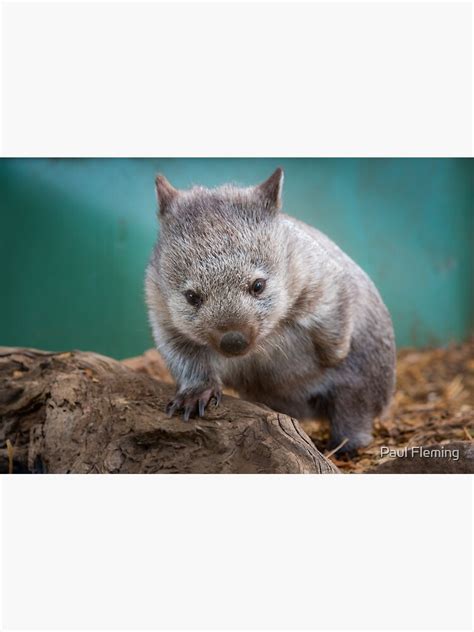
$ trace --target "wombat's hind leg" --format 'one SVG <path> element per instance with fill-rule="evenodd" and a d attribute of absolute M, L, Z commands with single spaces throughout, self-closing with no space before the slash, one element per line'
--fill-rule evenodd
<path fill-rule="evenodd" d="M 344 420 L 341 425 L 341 419 L 330 420 L 331 426 L 331 437 L 327 447 L 328 450 L 336 450 L 336 455 L 345 455 L 350 458 L 356 455 L 359 449 L 368 446 L 372 440 L 372 434 L 371 430 L 373 422 L 371 418 L 356 419 L 354 418 L 350 420 Z M 357 430 L 354 429 L 354 425 L 358 426 Z"/>
<path fill-rule="evenodd" d="M 372 440 L 373 416 L 360 393 L 354 393 L 341 387 L 338 394 L 330 394 L 324 397 L 318 397 L 316 401 L 316 414 L 325 416 L 330 423 L 331 435 L 327 450 L 336 450 L 336 455 L 354 456 L 360 448 L 366 447 Z"/>
<path fill-rule="evenodd" d="M 188 421 L 190 417 L 197 413 L 200 417 L 204 417 L 205 409 L 213 398 L 217 407 L 222 399 L 221 389 L 217 387 L 207 386 L 206 387 L 190 388 L 177 392 L 173 400 L 169 402 L 166 408 L 166 412 L 169 418 L 176 412 L 182 410 L 184 420 Z"/>

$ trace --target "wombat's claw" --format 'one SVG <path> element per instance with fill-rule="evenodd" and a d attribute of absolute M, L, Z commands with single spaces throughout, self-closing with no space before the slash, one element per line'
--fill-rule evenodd
<path fill-rule="evenodd" d="M 174 400 L 172 400 L 167 404 L 166 409 L 166 413 L 168 417 L 172 417 L 174 413 L 177 409 L 179 405 L 178 401 Z"/>
<path fill-rule="evenodd" d="M 215 406 L 218 406 L 221 400 L 222 395 L 221 391 L 215 391 L 211 388 L 201 393 L 197 403 L 198 413 L 199 417 L 204 417 L 206 406 L 208 406 L 212 399 L 216 400 Z M 185 420 L 187 420 L 186 417 L 186 410 L 185 413 Z"/>
<path fill-rule="evenodd" d="M 185 406 L 184 411 L 183 417 L 184 421 L 189 421 L 189 419 L 194 407 L 194 406 L 189 404 Z"/>
<path fill-rule="evenodd" d="M 190 417 L 196 413 L 196 411 L 200 418 L 204 416 L 206 407 L 210 403 L 211 399 L 215 399 L 215 406 L 217 407 L 221 401 L 222 395 L 221 391 L 209 388 L 197 394 L 182 395 L 177 395 L 175 399 L 169 402 L 166 407 L 166 413 L 168 417 L 172 417 L 175 412 L 179 410 L 183 410 L 183 417 L 184 421 L 189 421 Z"/>
<path fill-rule="evenodd" d="M 198 411 L 199 417 L 203 417 L 205 412 L 206 403 L 204 399 L 200 398 L 198 404 Z"/>

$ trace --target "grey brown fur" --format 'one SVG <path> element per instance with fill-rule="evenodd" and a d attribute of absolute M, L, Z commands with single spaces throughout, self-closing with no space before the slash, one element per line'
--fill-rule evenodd
<path fill-rule="evenodd" d="M 279 168 L 267 181 L 256 187 L 243 188 L 227 185 L 212 190 L 200 187 L 177 192 L 162 175 L 156 179 L 161 231 L 146 272 L 146 294 L 150 321 L 157 346 L 177 383 L 176 397 L 169 405 L 170 414 L 183 409 L 185 420 L 195 413 L 202 414 L 213 397 L 218 402 L 223 385 L 233 388 L 244 399 L 263 403 L 276 410 L 300 419 L 324 415 L 331 423 L 331 443 L 335 447 L 345 441 L 344 450 L 351 451 L 370 443 L 374 417 L 381 414 L 388 403 L 394 389 L 395 345 L 390 316 L 373 282 L 340 248 L 321 232 L 280 212 L 283 171 Z M 267 282 L 260 295 L 251 294 L 252 285 L 258 278 Z M 198 304 L 190 304 L 184 295 L 192 291 L 192 299 Z M 233 344 L 234 339 L 248 346 L 243 350 Z M 230 346 L 223 343 L 225 334 Z"/>

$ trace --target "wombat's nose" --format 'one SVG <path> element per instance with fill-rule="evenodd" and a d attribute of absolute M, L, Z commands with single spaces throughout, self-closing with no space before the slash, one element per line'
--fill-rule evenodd
<path fill-rule="evenodd" d="M 224 334 L 220 342 L 220 347 L 223 352 L 232 355 L 238 355 L 245 351 L 249 345 L 249 343 L 242 333 L 233 331 Z"/>

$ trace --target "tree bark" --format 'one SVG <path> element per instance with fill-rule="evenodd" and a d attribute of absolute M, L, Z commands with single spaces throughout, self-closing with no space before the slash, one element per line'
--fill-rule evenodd
<path fill-rule="evenodd" d="M 211 405 L 204 418 L 184 422 L 181 417 L 168 418 L 163 412 L 173 393 L 173 386 L 136 371 L 113 359 L 93 353 L 81 352 L 51 353 L 30 349 L 0 348 L 0 471 L 39 473 L 335 473 L 338 469 L 318 451 L 296 420 L 249 402 L 226 396 L 218 408 Z"/>

